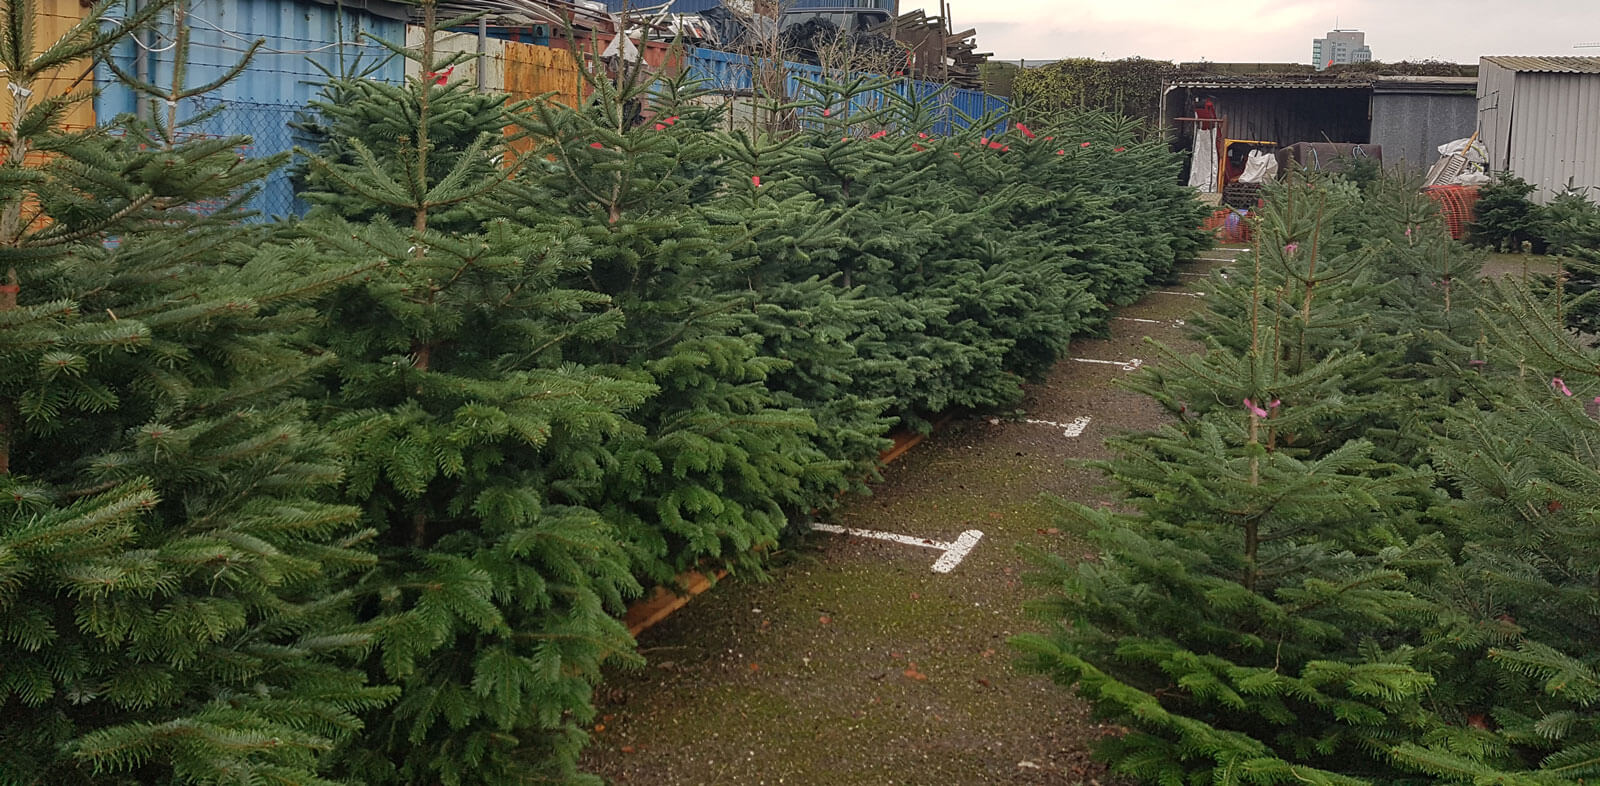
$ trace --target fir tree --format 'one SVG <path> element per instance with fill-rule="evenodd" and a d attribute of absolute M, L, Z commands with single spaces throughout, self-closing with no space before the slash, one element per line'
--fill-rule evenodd
<path fill-rule="evenodd" d="M 350 475 L 343 492 L 379 533 L 380 564 L 355 588 L 378 643 L 369 668 L 402 684 L 400 700 L 338 754 L 343 771 L 365 783 L 496 784 L 580 780 L 575 768 L 602 663 L 632 657 L 633 643 L 618 618 L 624 599 L 639 592 L 620 531 L 589 502 L 602 494 L 618 461 L 615 441 L 636 431 L 621 414 L 638 405 L 654 388 L 574 363 L 571 344 L 613 340 L 621 317 L 606 296 L 565 285 L 589 271 L 587 244 L 571 227 L 555 223 L 532 227 L 489 216 L 514 197 L 511 181 L 532 158 L 510 160 L 502 130 L 509 122 L 500 102 L 474 95 L 447 74 L 458 57 L 438 57 L 434 42 L 440 31 L 471 19 L 439 19 L 434 3 L 425 2 L 421 48 L 394 50 L 418 63 L 420 74 L 399 87 L 361 82 L 330 87 L 328 155 L 310 154 L 307 180 L 316 208 L 299 230 L 329 260 L 376 266 L 361 282 L 324 301 L 328 323 L 317 335 L 340 356 L 335 372 L 327 377 L 321 417 L 350 454 Z"/>
<path fill-rule="evenodd" d="M 1582 784 L 1600 772 L 1600 718 L 1593 713 L 1600 662 L 1593 654 L 1600 637 L 1600 619 L 1595 616 L 1600 561 L 1591 545 L 1600 505 L 1600 408 L 1599 358 L 1566 330 L 1553 293 L 1541 298 L 1527 281 L 1503 280 L 1477 300 L 1488 326 L 1480 364 L 1463 372 L 1472 380 L 1472 392 L 1453 413 L 1431 453 L 1453 499 L 1438 512 L 1443 532 L 1458 545 L 1460 567 L 1437 580 L 1431 589 L 1451 612 L 1440 634 L 1460 651 L 1459 662 L 1469 665 L 1448 675 L 1454 707 L 1466 731 L 1401 747 L 1396 759 L 1442 781 Z"/>
<path fill-rule="evenodd" d="M 1439 608 L 1417 586 L 1450 562 L 1439 537 L 1411 538 L 1431 499 L 1427 473 L 1373 460 L 1373 442 L 1321 433 L 1320 427 L 1382 392 L 1346 394 L 1343 380 L 1367 377 L 1378 360 L 1350 346 L 1361 327 L 1321 320 L 1338 313 L 1318 306 L 1360 288 L 1360 260 L 1335 253 L 1318 263 L 1321 235 L 1332 220 L 1314 185 L 1298 184 L 1275 196 L 1259 230 L 1258 246 L 1215 309 L 1245 312 L 1226 343 L 1215 340 L 1204 358 L 1174 359 L 1180 371 L 1155 370 L 1140 385 L 1165 397 L 1183 419 L 1157 432 L 1112 440 L 1118 457 L 1100 464 L 1122 487 L 1133 514 L 1074 507 L 1103 551 L 1100 560 L 1075 566 L 1051 557 L 1038 578 L 1052 591 L 1035 608 L 1059 625 L 1051 635 L 1019 637 L 1026 664 L 1077 686 L 1101 714 L 1131 729 L 1101 749 L 1115 770 L 1151 782 L 1354 783 L 1397 779 L 1386 750 L 1444 728 L 1427 699 L 1450 655 L 1424 648 L 1422 630 L 1435 621 Z M 1286 206 L 1303 200 L 1325 209 L 1306 212 Z"/>
<path fill-rule="evenodd" d="M 942 184 L 937 161 L 957 151 L 926 137 L 927 117 L 889 92 L 890 81 L 860 77 L 845 83 L 808 83 L 812 130 L 795 141 L 794 162 L 787 168 L 795 183 L 816 197 L 840 230 L 842 240 L 832 248 L 819 249 L 797 273 L 831 277 L 837 286 L 883 302 L 874 330 L 884 341 L 861 349 L 881 353 L 883 376 L 858 380 L 859 389 L 894 397 L 893 413 L 910 426 L 927 428 L 926 416 L 958 407 L 982 407 L 1014 402 L 1020 395 L 1020 377 L 1004 368 L 1015 342 L 991 332 L 982 320 L 1029 296 L 1023 289 L 1025 279 L 986 269 L 982 262 L 961 254 L 941 255 L 941 244 L 975 225 L 981 218 L 962 211 Z M 886 105 L 870 108 L 866 96 L 889 94 Z"/>
<path fill-rule="evenodd" d="M 1550 244 L 1549 253 L 1558 257 L 1564 292 L 1559 309 L 1570 328 L 1594 336 L 1600 336 L 1600 203 L 1593 201 L 1593 195 L 1582 191 L 1565 191 L 1554 198 L 1542 211 Z"/>
<path fill-rule="evenodd" d="M 239 224 L 252 189 L 281 159 L 245 160 L 236 152 L 249 138 L 195 139 L 177 104 L 214 86 L 186 86 L 187 2 L 150 2 L 113 22 L 110 3 L 94 7 L 58 41 L 36 48 L 38 3 L 0 3 L 0 60 L 11 86 L 0 193 L 0 523 L 0 782 L 213 783 L 278 782 L 323 783 L 322 754 L 360 726 L 357 715 L 393 696 L 348 665 L 370 642 L 350 617 L 349 576 L 373 565 L 354 509 L 318 498 L 341 474 L 329 442 L 309 424 L 294 392 L 323 362 L 291 339 L 311 318 L 308 302 L 357 269 L 315 267 L 293 249 L 256 250 L 259 237 Z M 171 83 L 130 85 L 152 104 L 152 122 L 118 117 L 115 128 L 66 131 L 60 122 L 85 93 L 34 100 L 42 75 L 57 70 L 82 71 L 114 42 L 165 15 L 175 39 Z"/>
<path fill-rule="evenodd" d="M 853 463 L 846 474 L 813 476 L 818 483 L 806 495 L 814 507 L 829 507 L 843 488 L 865 489 L 864 482 L 876 476 L 880 453 L 891 444 L 883 437 L 896 420 L 885 412 L 897 400 L 887 388 L 873 388 L 869 381 L 891 379 L 900 366 L 885 357 L 881 324 L 894 307 L 885 299 L 866 297 L 859 286 L 846 290 L 836 286 L 837 277 L 802 276 L 815 254 L 825 253 L 843 240 L 822 203 L 798 187 L 788 173 L 799 138 L 750 137 L 736 132 L 728 142 L 734 171 L 750 172 L 748 181 L 731 174 L 736 185 L 705 205 L 704 212 L 713 226 L 739 230 L 728 250 L 739 263 L 724 287 L 758 293 L 746 329 L 762 338 L 761 353 L 790 361 L 767 376 L 766 385 L 781 406 L 806 408 L 818 425 L 812 438 L 824 455 Z"/>
<path fill-rule="evenodd" d="M 1512 173 L 1502 173 L 1494 183 L 1482 189 L 1474 207 L 1474 220 L 1470 228 L 1470 239 L 1473 244 L 1493 250 L 1514 253 L 1522 251 L 1525 245 L 1531 250 L 1542 251 L 1545 229 L 1542 224 L 1539 208 L 1529 197 L 1537 188 Z"/>
<path fill-rule="evenodd" d="M 578 110 L 544 104 L 514 119 L 535 138 L 550 141 L 532 154 L 552 159 L 552 165 L 536 173 L 516 215 L 531 227 L 572 223 L 593 264 L 567 282 L 610 298 L 627 316 L 626 326 L 608 343 L 591 345 L 578 357 L 660 389 L 633 417 L 644 430 L 621 441 L 598 504 L 622 528 L 644 577 L 665 584 L 704 558 L 752 570 L 793 515 L 814 508 L 816 489 L 841 486 L 844 463 L 822 454 L 812 441 L 816 421 L 799 406 L 782 406 L 766 381 L 789 363 L 760 353 L 761 338 L 745 331 L 755 294 L 725 287 L 743 263 L 731 253 L 742 242 L 731 225 L 714 226 L 697 204 L 721 189 L 740 187 L 730 177 L 757 188 L 751 174 L 732 175 L 718 116 L 695 100 L 699 92 L 682 80 L 665 80 L 653 90 L 641 64 L 620 61 L 609 68 L 585 68 L 594 96 Z M 655 119 L 635 124 L 628 107 L 650 103 Z"/>

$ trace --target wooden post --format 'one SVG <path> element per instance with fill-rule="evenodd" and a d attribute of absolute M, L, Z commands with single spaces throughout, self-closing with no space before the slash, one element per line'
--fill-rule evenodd
<path fill-rule="evenodd" d="M 478 21 L 477 38 L 477 71 L 476 88 L 479 93 L 485 92 L 487 85 L 487 17 L 480 17 Z"/>
<path fill-rule="evenodd" d="M 138 80 L 148 84 L 150 80 L 149 43 L 145 29 L 141 28 L 133 32 L 134 73 Z M 150 109 L 147 99 L 136 90 L 132 92 L 135 98 L 135 115 L 141 122 L 149 119 Z M 133 0 L 132 7 L 133 14 L 138 14 L 143 8 L 143 0 Z"/>

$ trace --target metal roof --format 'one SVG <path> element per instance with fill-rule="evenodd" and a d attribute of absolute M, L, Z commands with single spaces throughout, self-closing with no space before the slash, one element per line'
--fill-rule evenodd
<path fill-rule="evenodd" d="M 1312 81 L 1301 79 L 1259 78 L 1244 77 L 1226 78 L 1191 78 L 1178 77 L 1167 80 L 1166 84 L 1171 87 L 1213 89 L 1371 89 L 1373 81 L 1366 79 L 1347 79 L 1335 81 Z"/>
<path fill-rule="evenodd" d="M 1555 56 L 1551 57 L 1488 56 L 1481 59 L 1501 68 L 1521 72 L 1580 74 L 1600 74 L 1600 57 Z"/>
<path fill-rule="evenodd" d="M 1373 91 L 1381 93 L 1424 93 L 1433 94 L 1470 93 L 1475 94 L 1478 83 L 1478 77 L 1394 76 L 1378 76 L 1373 83 Z"/>

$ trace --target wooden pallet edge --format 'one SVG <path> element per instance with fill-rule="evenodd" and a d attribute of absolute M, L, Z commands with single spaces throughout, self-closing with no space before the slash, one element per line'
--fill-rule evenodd
<path fill-rule="evenodd" d="M 699 571 L 691 571 L 678 575 L 677 582 L 684 590 L 681 594 L 665 586 L 656 586 L 648 596 L 630 604 L 624 614 L 623 621 L 632 636 L 636 637 L 642 632 L 660 622 L 687 604 L 694 597 L 707 591 L 728 574 L 727 570 L 716 570 L 712 579 Z M 929 433 L 903 432 L 893 437 L 894 446 L 880 455 L 880 462 L 886 465 L 900 458 L 927 438 L 932 432 L 948 424 L 952 416 L 947 415 L 935 421 Z"/>

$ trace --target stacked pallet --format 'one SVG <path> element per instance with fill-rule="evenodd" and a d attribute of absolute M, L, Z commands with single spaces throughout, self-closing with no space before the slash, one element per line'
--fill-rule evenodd
<path fill-rule="evenodd" d="M 941 15 L 930 16 L 923 10 L 914 10 L 874 28 L 870 32 L 888 35 L 907 50 L 906 76 L 928 81 L 952 84 L 959 88 L 982 89 L 979 68 L 993 53 L 976 53 L 975 29 L 968 29 L 958 33 L 953 32 L 949 25 L 948 7 L 941 1 Z"/>

